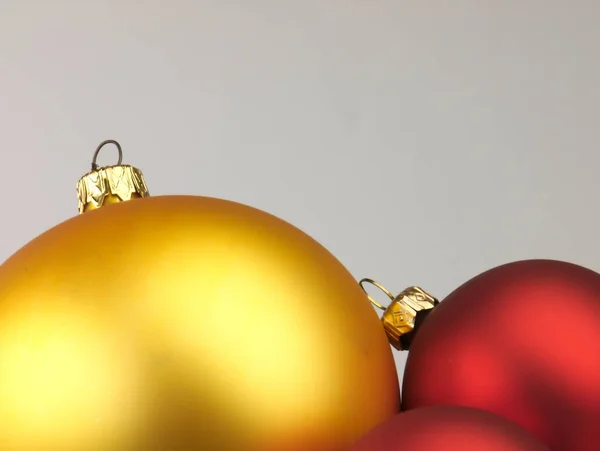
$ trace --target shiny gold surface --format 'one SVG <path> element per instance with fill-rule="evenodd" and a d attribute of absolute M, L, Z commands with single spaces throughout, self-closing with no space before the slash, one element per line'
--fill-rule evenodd
<path fill-rule="evenodd" d="M 60 224 L 29 243 L 0 266 L 0 451 L 341 451 L 361 435 L 399 410 L 399 389 L 393 356 L 377 316 L 354 278 L 327 250 L 301 231 L 268 214 L 240 204 L 210 198 L 187 196 L 148 197 L 92 211 Z"/>
<path fill-rule="evenodd" d="M 128 165 L 117 165 L 100 168 L 85 175 L 80 179 L 77 185 L 78 201 L 79 214 L 96 209 L 102 206 L 130 200 L 133 198 L 141 198 L 150 196 L 142 172 L 138 169 Z"/>
<path fill-rule="evenodd" d="M 83 176 L 77 184 L 78 202 L 78 209 L 80 214 L 97 209 L 103 206 L 130 200 L 136 198 L 144 198 L 150 195 L 141 170 L 131 166 L 122 164 L 123 152 L 120 144 L 116 140 L 108 139 L 99 144 L 93 155 L 91 167 L 91 171 Z M 101 150 L 106 146 L 112 144 L 118 150 L 118 161 L 116 165 L 99 168 L 97 158 Z"/>
<path fill-rule="evenodd" d="M 414 286 L 407 288 L 396 296 L 393 295 L 379 283 L 371 279 L 365 278 L 359 282 L 359 284 L 373 305 L 384 311 L 381 320 L 390 344 L 398 350 L 408 350 L 412 341 L 413 337 L 421 323 L 434 307 L 438 305 L 440 301 L 419 287 Z M 367 283 L 374 285 L 386 294 L 391 300 L 389 306 L 385 307 L 366 293 L 365 285 Z"/>

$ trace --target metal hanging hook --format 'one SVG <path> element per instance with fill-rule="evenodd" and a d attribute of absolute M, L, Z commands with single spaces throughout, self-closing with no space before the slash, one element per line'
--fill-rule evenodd
<path fill-rule="evenodd" d="M 369 300 L 373 305 L 381 310 L 385 310 L 388 308 L 378 302 L 371 296 L 368 293 L 365 287 L 365 284 L 370 284 L 376 287 L 384 293 L 391 301 L 395 301 L 395 296 L 379 283 L 372 279 L 364 278 L 359 281 L 359 285 L 367 296 Z"/>
<path fill-rule="evenodd" d="M 108 144 L 112 144 L 116 146 L 118 151 L 118 160 L 117 165 L 122 165 L 123 154 L 122 149 L 119 143 L 115 140 L 105 140 L 98 146 L 94 153 L 91 166 L 92 167 L 92 171 L 96 171 L 98 169 L 97 160 L 98 155 L 100 151 L 104 146 Z"/>

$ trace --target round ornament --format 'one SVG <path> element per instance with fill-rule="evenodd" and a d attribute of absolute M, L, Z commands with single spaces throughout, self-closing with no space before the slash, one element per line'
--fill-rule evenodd
<path fill-rule="evenodd" d="M 349 451 L 512 451 L 550 451 L 550 449 L 520 427 L 499 416 L 483 411 L 469 408 L 452 406 L 434 406 L 415 409 L 399 414 L 375 427 L 359 440 Z"/>
<path fill-rule="evenodd" d="M 506 264 L 485 272 L 462 285 L 435 307 L 422 324 L 412 341 L 403 379 L 403 410 L 436 405 L 454 405 L 474 407 L 501 415 L 528 430 L 555 451 L 597 451 L 600 447 L 600 319 L 600 274 L 574 264 L 551 260 L 528 260 Z"/>
<path fill-rule="evenodd" d="M 93 168 L 78 184 L 80 215 L 55 226 L 23 247 L 0 266 L 0 449 L 7 451 L 126 451 L 149 450 L 340 451 L 377 424 L 399 412 L 399 388 L 393 356 L 378 318 L 354 278 L 330 252 L 296 227 L 265 212 L 235 202 L 199 196 L 150 196 L 141 171 L 119 163 L 113 167 Z"/>

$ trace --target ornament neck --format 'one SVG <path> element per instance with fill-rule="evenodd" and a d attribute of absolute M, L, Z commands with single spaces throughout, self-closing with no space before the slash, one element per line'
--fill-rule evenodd
<path fill-rule="evenodd" d="M 395 296 L 379 283 L 371 279 L 365 278 L 358 283 L 371 303 L 376 307 L 384 312 L 381 319 L 385 332 L 391 345 L 398 350 L 409 350 L 412 341 L 419 328 L 424 320 L 439 303 L 438 299 L 434 297 L 421 288 L 416 286 L 408 287 L 399 294 Z M 369 295 L 365 287 L 367 283 L 376 287 L 384 293 L 392 302 L 386 307 L 381 304 Z"/>
<path fill-rule="evenodd" d="M 123 153 L 120 144 L 114 140 L 106 140 L 99 145 L 94 153 L 90 172 L 81 177 L 77 185 L 78 201 L 78 208 L 80 214 L 108 205 L 150 196 L 143 174 L 139 169 L 129 165 L 122 165 Z M 106 144 L 112 144 L 116 146 L 118 151 L 118 161 L 116 165 L 99 167 L 97 163 L 98 154 Z"/>

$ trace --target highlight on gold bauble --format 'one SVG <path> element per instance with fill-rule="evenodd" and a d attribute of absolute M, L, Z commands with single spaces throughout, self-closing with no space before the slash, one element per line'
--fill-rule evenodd
<path fill-rule="evenodd" d="M 299 229 L 267 213 L 234 202 L 198 196 L 165 196 L 141 198 L 92 210 L 56 226 L 30 242 L 0 266 L 0 448 L 4 451 L 28 450 L 45 451 L 224 450 L 231 451 L 338 451 L 399 410 L 399 386 L 393 357 L 379 320 L 354 278 L 331 253 Z"/>

